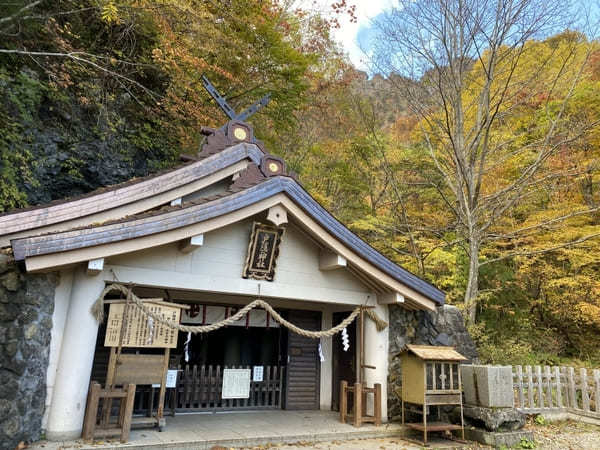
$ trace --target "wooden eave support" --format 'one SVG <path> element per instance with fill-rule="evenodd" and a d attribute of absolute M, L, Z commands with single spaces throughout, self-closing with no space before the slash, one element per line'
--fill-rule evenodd
<path fill-rule="evenodd" d="M 97 259 L 90 260 L 89 259 L 88 264 L 86 271 L 87 274 L 93 276 L 100 274 L 103 270 L 104 262 L 104 258 L 99 258 Z"/>
<path fill-rule="evenodd" d="M 203 245 L 204 234 L 198 234 L 200 235 L 193 236 L 189 238 L 182 240 L 179 247 L 180 251 L 184 253 L 189 253 L 195 250 Z"/>
<path fill-rule="evenodd" d="M 274 224 L 275 226 L 279 226 L 282 224 L 288 224 L 287 212 L 282 205 L 276 205 L 268 209 L 267 220 Z"/>
<path fill-rule="evenodd" d="M 335 270 L 336 269 L 345 268 L 347 265 L 347 260 L 342 256 L 336 253 L 327 250 L 323 250 L 320 254 L 319 263 L 319 269 L 323 271 Z"/>
<path fill-rule="evenodd" d="M 386 292 L 378 294 L 378 304 L 401 304 L 405 302 L 404 296 L 398 292 Z"/>

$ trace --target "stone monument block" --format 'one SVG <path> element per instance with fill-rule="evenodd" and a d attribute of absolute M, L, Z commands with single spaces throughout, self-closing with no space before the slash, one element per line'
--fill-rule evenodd
<path fill-rule="evenodd" d="M 513 382 L 512 377 L 512 366 L 464 365 L 460 367 L 466 404 L 494 408 L 514 408 Z"/>

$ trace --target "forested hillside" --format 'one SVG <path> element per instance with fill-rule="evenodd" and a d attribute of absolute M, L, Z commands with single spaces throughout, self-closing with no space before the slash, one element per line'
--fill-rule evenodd
<path fill-rule="evenodd" d="M 567 358 L 581 364 L 600 363 L 600 166 L 600 43 L 580 31 L 555 30 L 543 37 L 525 36 L 520 46 L 502 43 L 479 50 L 479 58 L 463 58 L 456 72 L 449 57 L 446 65 L 411 76 L 389 67 L 371 78 L 353 67 L 329 36 L 339 14 L 353 14 L 344 1 L 330 11 L 307 11 L 291 7 L 286 2 L 188 0 L 140 1 L 14 1 L 0 10 L 0 212 L 75 195 L 179 164 L 179 154 L 197 152 L 201 126 L 221 125 L 226 119 L 201 86 L 201 74 L 206 74 L 237 109 L 247 106 L 268 92 L 273 96 L 269 106 L 250 120 L 270 151 L 285 158 L 315 198 L 381 252 L 447 292 L 449 302 L 464 308 L 483 360 L 501 363 L 556 363 Z M 448 107 L 450 100 L 465 106 L 461 126 L 478 131 L 461 137 L 475 149 L 467 166 L 475 175 L 469 178 L 456 151 L 456 106 Z M 460 71 L 459 94 L 447 94 L 457 87 L 448 81 Z M 472 194 L 467 203 L 461 197 L 463 181 Z M 498 75 L 490 76 L 492 60 Z"/>

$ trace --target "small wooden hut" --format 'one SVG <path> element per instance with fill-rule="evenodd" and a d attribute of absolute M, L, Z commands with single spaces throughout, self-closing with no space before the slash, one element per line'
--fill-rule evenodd
<path fill-rule="evenodd" d="M 402 371 L 402 423 L 405 425 L 405 404 L 420 405 L 422 409 L 412 410 L 422 414 L 423 419 L 421 423 L 406 423 L 409 427 L 423 432 L 423 441 L 426 445 L 428 431 L 444 431 L 461 430 L 464 440 L 464 429 L 462 409 L 462 394 L 459 364 L 467 359 L 451 347 L 428 346 L 422 345 L 407 345 L 401 355 Z M 438 406 L 438 420 L 441 417 L 439 407 L 445 405 L 459 405 L 461 410 L 461 425 L 456 425 L 439 421 L 427 423 L 427 417 L 430 406 Z"/>

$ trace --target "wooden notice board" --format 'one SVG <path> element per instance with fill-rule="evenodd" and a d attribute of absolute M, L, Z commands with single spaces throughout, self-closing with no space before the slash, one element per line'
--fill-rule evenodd
<path fill-rule="evenodd" d="M 109 347 L 118 347 L 120 338 L 124 313 L 127 307 L 126 325 L 123 330 L 122 347 L 149 348 L 177 348 L 177 330 L 164 326 L 145 314 L 135 304 L 111 303 L 109 310 L 105 341 L 104 346 Z M 170 321 L 178 324 L 180 320 L 181 307 L 148 302 L 144 305 L 154 313 Z"/>

